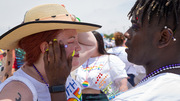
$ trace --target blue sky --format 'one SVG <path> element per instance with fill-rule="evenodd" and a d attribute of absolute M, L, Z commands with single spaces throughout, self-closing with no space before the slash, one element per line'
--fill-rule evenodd
<path fill-rule="evenodd" d="M 69 13 L 71 13 L 75 15 L 81 19 L 81 21 L 94 23 L 102 25 L 102 28 L 98 30 L 101 33 L 110 34 L 116 31 L 118 31 L 125 32 L 131 25 L 130 21 L 128 19 L 127 15 L 131 8 L 134 4 L 136 0 L 1 0 L 0 3 L 0 14 L 1 12 L 0 21 L 0 35 L 7 31 L 9 29 L 21 23 L 23 20 L 24 15 L 26 11 L 33 7 L 41 4 L 54 3 L 64 4 Z"/>

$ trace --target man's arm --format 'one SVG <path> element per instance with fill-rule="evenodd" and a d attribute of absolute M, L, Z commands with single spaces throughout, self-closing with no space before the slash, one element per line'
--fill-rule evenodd
<path fill-rule="evenodd" d="M 127 91 L 128 89 L 127 82 L 128 82 L 126 77 L 124 78 L 116 79 L 115 82 L 116 86 L 118 86 L 120 91 L 123 92 Z"/>

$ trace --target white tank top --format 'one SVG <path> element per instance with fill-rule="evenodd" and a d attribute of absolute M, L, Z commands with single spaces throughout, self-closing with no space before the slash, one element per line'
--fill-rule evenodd
<path fill-rule="evenodd" d="M 1 91 L 5 85 L 9 83 L 11 81 L 15 80 L 20 81 L 27 85 L 28 87 L 31 91 L 33 95 L 33 101 L 38 101 L 36 100 L 41 101 L 51 101 L 51 99 L 48 87 L 47 88 L 46 84 L 42 83 L 37 80 L 33 78 L 27 74 L 21 69 L 21 68 L 17 70 L 13 75 L 13 76 L 10 77 L 2 83 L 1 82 L 0 89 L 0 93 Z"/>
<path fill-rule="evenodd" d="M 11 81 L 15 80 L 20 81 L 27 85 L 28 87 L 31 91 L 33 95 L 33 101 L 51 101 L 51 99 L 48 87 L 47 88 L 46 84 L 40 82 L 35 79 L 27 74 L 21 69 L 21 68 L 17 70 L 13 75 L 13 76 L 10 77 L 2 83 L 0 85 L 0 93 L 1 91 L 4 87 L 7 84 Z M 82 94 L 81 87 L 78 83 L 77 81 L 73 80 L 73 78 L 69 75 L 66 81 L 66 92 L 67 100 L 70 101 L 82 101 Z"/>

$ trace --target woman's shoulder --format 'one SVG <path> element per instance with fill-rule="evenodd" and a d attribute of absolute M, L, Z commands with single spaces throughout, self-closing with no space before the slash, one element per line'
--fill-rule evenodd
<path fill-rule="evenodd" d="M 119 57 L 113 54 L 110 54 L 109 57 L 111 59 L 116 59 L 120 60 Z"/>
<path fill-rule="evenodd" d="M 125 65 L 125 64 L 118 56 L 114 55 L 109 55 L 109 60 L 111 64 L 116 65 Z"/>
<path fill-rule="evenodd" d="M 30 82 L 27 78 L 20 76 L 11 76 L 2 83 L 1 82 L 0 89 L 0 99 L 7 98 L 11 98 L 20 96 L 21 101 L 22 100 L 22 96 L 25 101 L 29 101 L 30 98 L 31 100 L 32 101 L 36 101 L 37 99 L 37 92 L 34 86 L 31 81 Z"/>
<path fill-rule="evenodd" d="M 3 87 L 2 87 L 0 95 L 0 99 L 2 100 L 3 99 L 9 99 L 18 101 L 22 100 L 23 101 L 33 101 L 33 95 L 29 87 L 24 83 L 20 81 L 14 80 L 13 80 L 9 82 Z M 3 86 L 2 84 L 1 86 Z"/>
<path fill-rule="evenodd" d="M 115 47 L 108 49 L 107 52 L 110 53 L 118 53 L 125 50 L 127 48 L 125 47 Z"/>

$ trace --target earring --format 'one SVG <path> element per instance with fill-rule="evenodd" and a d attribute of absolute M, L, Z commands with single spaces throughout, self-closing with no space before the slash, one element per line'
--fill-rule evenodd
<path fill-rule="evenodd" d="M 170 35 L 172 35 L 168 29 L 168 27 L 166 26 L 164 26 L 164 29 L 167 29 Z M 173 41 L 176 41 L 176 39 L 173 35 L 172 37 Z"/>

